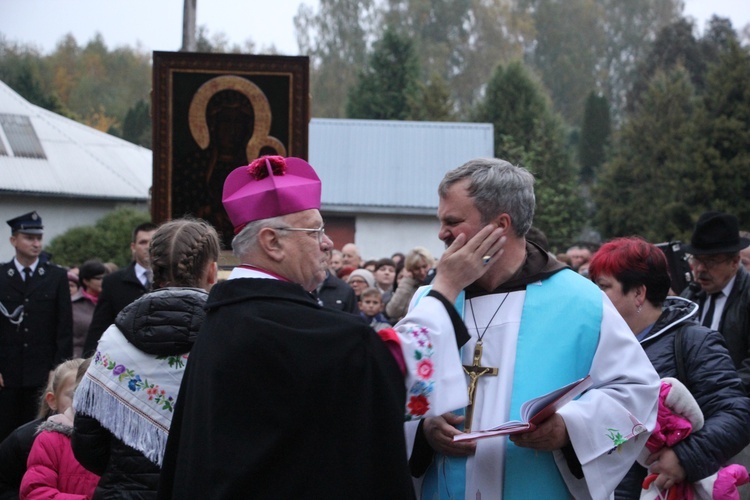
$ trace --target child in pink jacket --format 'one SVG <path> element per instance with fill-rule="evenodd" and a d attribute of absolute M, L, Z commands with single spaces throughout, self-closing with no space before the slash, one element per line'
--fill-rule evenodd
<path fill-rule="evenodd" d="M 29 455 L 26 472 L 21 483 L 20 499 L 91 499 L 100 477 L 82 467 L 75 458 L 72 450 L 70 438 L 73 430 L 73 413 L 72 404 L 73 394 L 79 380 L 78 373 L 82 376 L 85 371 L 84 360 L 79 358 L 63 362 L 53 372 L 52 390 L 46 393 L 45 398 L 50 408 L 57 412 L 39 426 L 39 431 Z"/>
<path fill-rule="evenodd" d="M 649 453 L 654 453 L 665 446 L 670 448 L 693 432 L 699 431 L 704 423 L 703 413 L 690 392 L 679 380 L 667 377 L 662 379 L 656 428 L 648 440 L 638 462 L 643 462 Z M 750 481 L 747 470 L 741 465 L 733 464 L 722 468 L 717 473 L 693 483 L 680 483 L 665 491 L 657 488 L 655 482 L 658 474 L 650 474 L 644 481 L 640 500 L 741 500 L 737 487 Z"/>

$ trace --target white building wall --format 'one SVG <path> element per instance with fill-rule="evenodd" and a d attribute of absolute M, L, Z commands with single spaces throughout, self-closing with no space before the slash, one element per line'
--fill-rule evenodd
<path fill-rule="evenodd" d="M 147 203 L 128 203 L 109 201 L 83 199 L 28 196 L 14 196 L 3 194 L 0 198 L 0 262 L 10 261 L 15 255 L 14 247 L 9 242 L 11 233 L 10 228 L 5 221 L 35 210 L 41 216 L 44 227 L 44 235 L 43 242 L 46 247 L 55 237 L 74 227 L 93 225 L 101 218 L 109 212 L 121 206 L 126 206 L 139 210 L 147 211 Z"/>
<path fill-rule="evenodd" d="M 437 259 L 444 251 L 444 243 L 438 239 L 439 224 L 435 216 L 364 215 L 357 215 L 355 229 L 355 242 L 365 260 L 389 257 L 394 253 L 400 252 L 405 254 L 415 246 L 425 246 Z"/>

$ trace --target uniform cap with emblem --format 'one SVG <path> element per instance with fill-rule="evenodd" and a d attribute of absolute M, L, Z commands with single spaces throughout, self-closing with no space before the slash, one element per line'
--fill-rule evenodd
<path fill-rule="evenodd" d="M 237 168 L 228 175 L 224 184 L 222 200 L 225 209 L 234 227 L 234 234 L 238 233 L 250 222 L 285 215 L 310 209 L 319 209 L 321 202 L 321 182 L 314 170 L 307 162 L 299 158 L 276 156 L 264 156 L 255 160 L 247 166 Z"/>
<path fill-rule="evenodd" d="M 43 230 L 42 219 L 35 210 L 31 212 L 27 213 L 6 221 L 11 228 L 12 233 L 21 232 L 19 233 L 36 234 L 40 235 L 43 234 Z"/>

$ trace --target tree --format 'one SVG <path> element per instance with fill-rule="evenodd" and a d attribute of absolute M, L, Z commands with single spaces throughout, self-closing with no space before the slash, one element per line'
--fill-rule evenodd
<path fill-rule="evenodd" d="M 98 258 L 105 262 L 111 261 L 121 267 L 130 263 L 132 259 L 130 248 L 130 244 L 132 240 L 132 230 L 141 223 L 150 221 L 150 215 L 146 212 L 135 210 L 131 208 L 121 208 L 108 213 L 93 226 L 84 226 L 72 228 L 52 240 L 46 249 L 54 256 L 54 260 L 58 265 L 71 266 L 76 266 L 89 259 Z"/>
<path fill-rule="evenodd" d="M 346 100 L 341 99 L 356 82 L 358 68 L 362 68 L 366 64 L 368 43 L 377 31 L 374 20 L 376 16 L 375 2 L 371 0 L 320 0 L 318 10 L 314 11 L 309 5 L 301 4 L 294 21 L 300 53 L 309 55 L 311 62 L 312 115 L 318 117 L 340 118 L 345 115 Z"/>
<path fill-rule="evenodd" d="M 6 41 L 4 37 L 0 36 L 0 80 L 12 88 L 28 101 L 46 109 L 72 118 L 73 114 L 64 106 L 55 92 L 46 89 L 44 83 L 44 61 L 36 50 Z"/>
<path fill-rule="evenodd" d="M 618 146 L 612 159 L 604 168 L 594 192 L 597 208 L 597 223 L 603 237 L 608 238 L 620 236 L 639 235 L 652 242 L 689 239 L 694 219 L 707 208 L 706 203 L 714 190 L 711 175 L 703 159 L 706 143 L 703 131 L 705 114 L 700 98 L 696 96 L 689 72 L 679 65 L 668 71 L 657 71 L 634 111 L 629 114 L 621 130 Z"/>
<path fill-rule="evenodd" d="M 433 73 L 432 78 L 426 83 L 418 82 L 419 89 L 417 100 L 412 107 L 413 113 L 412 119 L 427 121 L 455 121 L 454 104 L 447 83 L 439 74 Z"/>
<path fill-rule="evenodd" d="M 350 90 L 347 103 L 347 117 L 354 118 L 403 120 L 410 119 L 416 114 L 414 108 L 419 92 L 418 82 L 419 74 L 419 67 L 412 43 L 408 38 L 398 35 L 395 31 L 387 29 L 380 40 L 376 43 L 368 64 L 360 73 L 356 85 Z"/>
<path fill-rule="evenodd" d="M 122 131 L 122 138 L 126 140 L 150 149 L 152 144 L 152 123 L 150 113 L 150 105 L 144 100 L 139 100 L 127 113 L 123 122 Z"/>
<path fill-rule="evenodd" d="M 577 239 L 579 232 L 586 223 L 582 198 L 578 193 L 577 176 L 566 148 L 565 131 L 561 118 L 552 109 L 551 103 L 543 88 L 519 62 L 513 62 L 506 69 L 499 65 L 487 86 L 485 99 L 480 104 L 475 115 L 477 121 L 493 122 L 495 130 L 495 155 L 516 164 L 521 164 L 533 173 L 537 180 L 536 186 L 537 208 L 534 224 L 547 235 L 551 248 L 560 249 Z"/>
<path fill-rule="evenodd" d="M 750 85 L 750 50 L 741 47 L 737 41 L 730 41 L 727 48 L 710 68 L 706 80 L 706 87 L 704 101 L 707 114 L 705 133 L 708 143 L 705 153 L 706 164 L 711 173 L 714 190 L 707 199 L 701 200 L 707 208 L 736 214 L 744 227 L 750 227 Z"/>
<path fill-rule="evenodd" d="M 603 26 L 606 43 L 603 47 L 600 61 L 596 67 L 599 75 L 597 88 L 607 98 L 613 111 L 613 117 L 617 123 L 622 119 L 625 111 L 627 92 L 632 87 L 635 76 L 635 69 L 639 61 L 643 60 L 660 30 L 679 18 L 683 5 L 681 0 L 596 0 L 603 8 Z"/>
<path fill-rule="evenodd" d="M 569 123 L 574 124 L 580 123 L 585 101 L 590 90 L 597 87 L 597 67 L 600 57 L 600 53 L 605 44 L 602 17 L 602 7 L 594 0 L 569 0 L 562 2 L 555 0 L 543 0 L 538 2 L 533 14 L 536 31 L 534 50 L 530 54 L 529 60 L 541 76 L 542 80 L 549 91 L 556 108 Z"/>
<path fill-rule="evenodd" d="M 678 64 L 687 70 L 697 93 L 701 93 L 706 69 L 706 62 L 703 57 L 703 52 L 693 33 L 694 29 L 692 22 L 685 19 L 680 19 L 661 30 L 646 57 L 638 66 L 636 79 L 628 96 L 627 109 L 632 111 L 638 104 L 645 89 L 649 87 L 653 75 L 658 71 L 668 71 Z"/>
<path fill-rule="evenodd" d="M 601 167 L 606 160 L 606 153 L 611 133 L 611 126 L 609 104 L 604 97 L 591 92 L 586 101 L 578 148 L 578 156 L 581 167 L 581 179 L 585 182 L 590 183 L 595 179 Z"/>
<path fill-rule="evenodd" d="M 549 89 L 556 109 L 561 111 L 571 125 L 579 124 L 586 96 L 592 89 L 601 94 L 610 102 L 615 119 L 619 120 L 625 105 L 626 92 L 631 86 L 635 64 L 642 59 L 661 28 L 677 19 L 682 8 L 681 0 L 543 0 L 517 0 L 513 15 L 517 22 L 524 22 L 523 14 L 532 19 L 533 32 L 528 34 L 522 39 L 524 54 L 538 72 Z"/>

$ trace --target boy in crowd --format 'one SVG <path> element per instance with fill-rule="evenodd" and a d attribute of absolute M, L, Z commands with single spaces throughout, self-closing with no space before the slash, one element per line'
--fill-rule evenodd
<path fill-rule="evenodd" d="M 359 301 L 360 315 L 375 331 L 391 327 L 387 319 L 382 312 L 383 305 L 381 293 L 376 287 L 370 287 L 361 292 Z"/>

